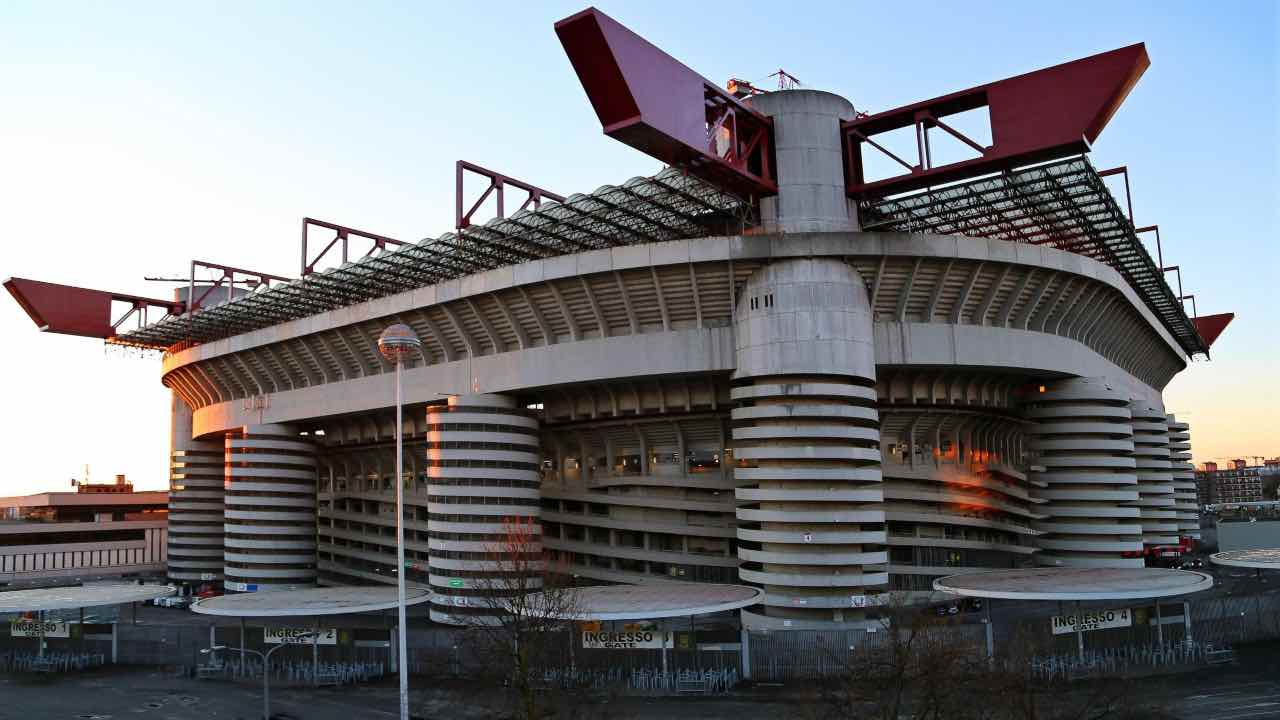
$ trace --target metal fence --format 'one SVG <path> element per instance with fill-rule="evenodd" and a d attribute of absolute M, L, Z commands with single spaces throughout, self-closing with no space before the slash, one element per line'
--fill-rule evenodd
<path fill-rule="evenodd" d="M 753 680 L 778 682 L 821 678 L 841 674 L 851 666 L 855 654 L 889 647 L 893 635 L 885 629 L 860 630 L 833 631 L 805 630 L 787 630 L 749 633 L 750 676 Z M 971 624 L 958 624 L 924 628 L 919 643 L 941 645 L 956 649 L 967 648 L 975 653 L 985 652 L 986 626 Z"/>
<path fill-rule="evenodd" d="M 675 633 L 670 649 L 584 649 L 580 633 L 560 632 L 546 635 L 534 675 L 546 685 L 666 692 L 679 691 L 682 677 L 691 687 L 700 683 L 713 693 L 744 679 L 779 682 L 829 677 L 847 671 L 857 653 L 889 647 L 893 635 L 885 629 L 825 631 L 787 630 L 741 633 L 720 628 Z M 997 655 L 1027 663 L 1046 677 L 1117 674 L 1144 667 L 1204 664 L 1210 653 L 1220 653 L 1242 643 L 1280 639 L 1280 592 L 1162 603 L 1158 633 L 1154 605 L 1115 603 L 1135 614 L 1131 626 L 1083 633 L 1083 643 L 1074 635 L 1053 635 L 1049 629 L 1053 606 L 994 606 L 991 627 Z M 69 638 L 48 638 L 45 653 L 63 659 L 68 671 L 96 664 L 95 659 L 116 657 L 119 664 L 176 666 L 187 672 L 211 661 L 204 649 L 221 644 L 229 678 L 257 676 L 260 666 L 250 654 L 241 663 L 238 647 L 261 651 L 273 646 L 265 643 L 262 627 L 132 624 L 117 624 L 114 644 L 107 625 L 85 625 Z M 284 647 L 272 655 L 273 669 L 283 681 L 314 682 L 316 667 L 343 669 L 339 674 L 353 682 L 392 672 L 395 665 L 391 628 L 340 629 L 337 645 Z M 426 676 L 476 677 L 502 672 L 473 629 L 436 627 L 409 629 L 409 672 Z M 941 620 L 924 628 L 919 641 L 985 657 L 989 629 L 977 614 Z M 25 671 L 38 646 L 38 639 L 0 635 L 0 670 Z M 1190 633 L 1188 637 L 1184 608 L 1190 609 Z"/>

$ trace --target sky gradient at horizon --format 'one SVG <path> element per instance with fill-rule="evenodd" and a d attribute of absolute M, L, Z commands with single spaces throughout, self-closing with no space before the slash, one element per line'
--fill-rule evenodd
<path fill-rule="evenodd" d="M 0 205 L 8 242 L 0 277 L 17 276 L 146 295 L 166 295 L 170 287 L 141 280 L 144 275 L 183 276 L 192 257 L 296 276 L 299 218 L 310 216 L 407 239 L 437 236 L 453 226 L 453 162 L 465 158 L 567 195 L 659 171 L 660 163 L 604 136 L 551 27 L 554 22 L 583 8 L 582 4 L 273 3 L 167 4 L 18 3 L 0 5 Z M 1179 265 L 1202 314 L 1237 312 L 1237 319 L 1214 347 L 1213 362 L 1196 361 L 1165 389 L 1166 408 L 1190 424 L 1195 460 L 1280 455 L 1280 416 L 1275 379 L 1280 340 L 1274 308 L 1280 259 L 1280 168 L 1277 48 L 1280 31 L 1275 3 L 1085 3 L 1032 7 L 1019 3 L 885 5 L 881 3 L 741 3 L 727 18 L 677 2 L 607 3 L 600 8 L 716 83 L 736 76 L 760 82 L 781 66 L 811 87 L 848 96 L 859 109 L 880 110 L 1130 44 L 1145 41 L 1153 64 L 1098 140 L 1091 157 L 1096 167 L 1129 166 L 1137 224 L 1160 224 L 1167 262 Z M 0 418 L 9 471 L 0 483 L 0 496 L 64 488 L 90 464 L 95 482 L 123 472 L 145 489 L 167 484 L 169 395 L 159 382 L 158 360 L 105 349 L 97 340 L 39 334 L 15 302 L 0 299 L 0 331 L 7 340 L 0 375 L 8 410 Z"/>

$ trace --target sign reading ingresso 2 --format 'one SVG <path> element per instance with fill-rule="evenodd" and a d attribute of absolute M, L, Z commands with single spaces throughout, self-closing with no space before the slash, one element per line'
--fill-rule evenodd
<path fill-rule="evenodd" d="M 1056 635 L 1113 628 L 1128 627 L 1132 625 L 1132 618 L 1129 609 L 1110 609 L 1051 617 L 1052 633 Z"/>
<path fill-rule="evenodd" d="M 302 644 L 337 645 L 337 630 L 332 628 L 314 630 L 310 628 L 270 627 L 264 629 L 264 641 L 269 644 Z M 320 634 L 313 638 L 308 635 L 314 631 Z"/>
<path fill-rule="evenodd" d="M 27 620 L 13 620 L 10 624 L 10 637 L 29 637 L 70 638 L 70 628 L 68 622 L 58 622 Z"/>
<path fill-rule="evenodd" d="M 583 649 L 662 649 L 664 632 L 653 630 L 639 630 L 641 631 L 624 632 L 583 631 L 582 645 Z M 673 647 L 669 638 L 666 643 L 668 648 Z"/>

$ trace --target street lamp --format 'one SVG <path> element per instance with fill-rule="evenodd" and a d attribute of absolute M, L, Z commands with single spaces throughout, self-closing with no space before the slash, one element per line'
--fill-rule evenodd
<path fill-rule="evenodd" d="M 241 647 L 241 652 L 248 652 L 258 656 L 263 659 L 263 720 L 270 720 L 271 714 L 270 710 L 269 665 L 269 658 L 276 651 L 288 645 L 281 644 L 267 650 L 265 653 Z M 200 650 L 201 654 L 209 654 L 227 649 L 226 645 L 216 645 Z M 296 638 L 300 640 L 310 639 L 313 643 L 320 633 L 316 632 L 298 634 Z"/>
<path fill-rule="evenodd" d="M 396 520 L 398 644 L 399 695 L 400 715 L 401 720 L 409 720 L 406 613 L 406 603 L 403 510 L 402 377 L 403 358 L 421 350 L 421 341 L 413 329 L 404 324 L 397 323 L 386 328 L 379 338 L 378 347 L 385 359 L 395 364 L 396 412 L 395 432 Z"/>

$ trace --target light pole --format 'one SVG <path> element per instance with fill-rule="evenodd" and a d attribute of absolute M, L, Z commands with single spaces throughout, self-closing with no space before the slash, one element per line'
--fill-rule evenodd
<path fill-rule="evenodd" d="M 273 653 L 288 645 L 283 643 L 272 648 L 268 649 L 265 653 L 250 649 L 240 648 L 241 653 L 248 652 L 259 656 L 263 661 L 263 720 L 270 720 L 271 715 L 270 711 L 269 664 L 269 658 Z M 227 649 L 226 645 L 215 645 L 201 650 L 202 655 Z M 314 643 L 319 634 L 318 632 L 299 634 L 296 639 L 309 639 Z"/>
<path fill-rule="evenodd" d="M 409 720 L 407 650 L 405 571 L 403 514 L 403 500 L 402 385 L 401 381 L 403 360 L 405 356 L 421 351 L 421 341 L 413 329 L 406 325 L 398 323 L 385 328 L 378 341 L 379 349 L 384 358 L 395 364 L 396 413 L 395 434 L 395 456 L 397 583 L 398 638 L 399 702 L 401 720 Z"/>

